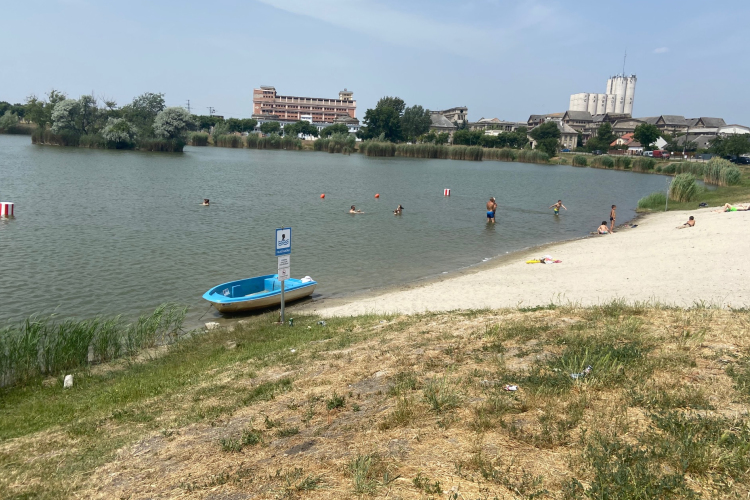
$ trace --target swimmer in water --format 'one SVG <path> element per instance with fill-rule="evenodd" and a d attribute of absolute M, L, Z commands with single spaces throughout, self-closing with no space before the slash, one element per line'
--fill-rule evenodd
<path fill-rule="evenodd" d="M 393 211 L 394 215 L 401 215 L 404 208 L 399 204 L 396 210 Z"/>
<path fill-rule="evenodd" d="M 487 211 L 486 216 L 489 222 L 495 223 L 495 213 L 497 208 L 497 204 L 494 197 L 491 197 L 487 203 L 486 202 L 486 207 Z"/>
<path fill-rule="evenodd" d="M 352 205 L 349 211 L 350 214 L 355 214 L 364 213 L 364 212 L 357 210 L 354 205 Z"/>
<path fill-rule="evenodd" d="M 204 199 L 202 205 L 205 206 L 209 206 L 210 202 L 209 204 L 209 199 Z"/>
<path fill-rule="evenodd" d="M 563 205 L 561 200 L 557 200 L 559 201 L 548 208 L 554 208 L 554 215 L 559 215 L 559 211 L 561 207 L 567 211 L 567 208 Z"/>

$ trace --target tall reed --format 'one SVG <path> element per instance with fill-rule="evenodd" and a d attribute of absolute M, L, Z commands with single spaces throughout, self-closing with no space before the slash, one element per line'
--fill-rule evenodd
<path fill-rule="evenodd" d="M 363 141 L 359 146 L 359 152 L 367 156 L 378 157 L 391 157 L 395 156 L 396 149 L 396 145 L 390 142 L 370 141 Z"/>
<path fill-rule="evenodd" d="M 188 140 L 188 144 L 192 146 L 208 146 L 209 134 L 204 132 L 194 132 L 189 135 Z"/>
<path fill-rule="evenodd" d="M 549 163 L 549 155 L 539 150 L 523 149 L 518 152 L 517 156 L 516 161 L 520 162 L 533 163 Z"/>
<path fill-rule="evenodd" d="M 601 156 L 595 156 L 592 160 L 591 165 L 596 167 L 605 168 L 614 168 L 615 164 L 615 160 L 610 156 L 605 155 Z"/>
<path fill-rule="evenodd" d="M 243 140 L 241 136 L 236 134 L 226 134 L 214 137 L 213 141 L 215 146 L 221 147 L 236 148 L 243 148 Z"/>
<path fill-rule="evenodd" d="M 481 161 L 483 157 L 484 148 L 477 146 L 454 146 L 449 149 L 449 159 L 458 160 Z"/>
<path fill-rule="evenodd" d="M 627 169 L 631 167 L 632 160 L 630 157 L 623 155 L 619 155 L 614 158 L 614 163 L 616 168 Z"/>
<path fill-rule="evenodd" d="M 666 206 L 666 194 L 660 190 L 640 199 L 637 206 L 638 209 L 648 209 L 653 210 L 661 208 Z"/>
<path fill-rule="evenodd" d="M 656 163 L 654 159 L 646 157 L 638 157 L 633 160 L 632 165 L 632 170 L 635 172 L 644 172 L 654 170 Z"/>
<path fill-rule="evenodd" d="M 120 317 L 106 319 L 100 318 L 85 320 L 59 319 L 55 316 L 30 316 L 17 325 L 10 325 L 0 331 L 0 386 L 23 382 L 40 376 L 61 374 L 69 370 L 82 367 L 92 362 L 103 362 L 118 358 L 125 354 L 133 355 L 145 348 L 174 342 L 181 331 L 187 308 L 171 304 L 165 304 L 158 307 L 153 313 L 142 316 L 133 324 L 123 324 Z"/>
<path fill-rule="evenodd" d="M 727 160 L 715 157 L 709 160 L 705 167 L 703 177 L 704 182 L 721 186 L 737 185 L 740 181 L 740 172 L 732 163 Z"/>
<path fill-rule="evenodd" d="M 400 144 L 396 146 L 396 155 L 405 157 L 414 158 L 445 159 L 449 158 L 449 147 L 444 145 L 439 145 L 431 143 L 423 143 L 419 144 Z"/>
<path fill-rule="evenodd" d="M 276 149 L 295 150 L 302 149 L 302 141 L 296 137 L 290 136 L 286 136 L 282 137 L 277 134 L 271 134 L 265 137 L 261 137 L 258 133 L 249 133 L 245 140 L 246 147 L 253 149 Z"/>
<path fill-rule="evenodd" d="M 145 139 L 139 139 L 137 142 L 137 148 L 144 151 L 165 152 L 183 152 L 185 144 L 184 142 L 178 139 L 167 139 L 147 138 Z"/>
<path fill-rule="evenodd" d="M 697 196 L 699 192 L 698 186 L 695 181 L 695 177 L 691 174 L 687 173 L 683 173 L 675 176 L 670 184 L 669 191 L 669 199 L 678 202 L 688 202 L 694 200 Z"/>
<path fill-rule="evenodd" d="M 582 155 L 575 155 L 572 160 L 571 165 L 574 166 L 582 167 L 586 167 L 588 164 L 586 156 Z"/>
<path fill-rule="evenodd" d="M 486 160 L 512 161 L 516 161 L 517 157 L 516 151 L 512 149 L 508 148 L 485 148 L 483 154 L 483 159 Z"/>
<path fill-rule="evenodd" d="M 355 149 L 356 140 L 353 135 L 346 133 L 335 133 L 326 138 L 319 138 L 313 142 L 313 150 L 318 151 L 326 151 L 330 153 L 340 153 L 349 154 Z"/>

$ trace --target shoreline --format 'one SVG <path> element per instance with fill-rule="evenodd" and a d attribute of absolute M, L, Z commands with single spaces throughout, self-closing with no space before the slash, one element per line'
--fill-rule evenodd
<path fill-rule="evenodd" d="M 736 234 L 741 234 L 748 217 L 742 212 L 730 214 L 711 212 L 711 207 L 689 211 L 640 214 L 629 222 L 638 222 L 638 228 L 622 227 L 613 235 L 584 237 L 541 245 L 499 256 L 488 261 L 453 272 L 379 290 L 368 290 L 345 297 L 325 298 L 291 307 L 290 311 L 319 314 L 326 317 L 373 313 L 405 314 L 454 310 L 515 307 L 536 307 L 555 304 L 595 305 L 618 299 L 634 302 L 648 302 L 686 307 L 709 304 L 724 307 L 750 307 L 750 264 L 736 258 Z M 546 265 L 526 264 L 524 260 L 548 253 L 563 263 Z M 699 224 L 687 230 L 674 229 L 693 214 Z"/>

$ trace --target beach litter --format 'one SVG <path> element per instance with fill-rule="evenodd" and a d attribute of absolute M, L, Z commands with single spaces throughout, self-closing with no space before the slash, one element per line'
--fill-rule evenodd
<path fill-rule="evenodd" d="M 518 390 L 518 386 L 517 385 L 513 385 L 507 384 L 503 386 L 503 389 L 506 391 L 516 391 Z"/>
<path fill-rule="evenodd" d="M 573 373 L 570 375 L 572 379 L 576 380 L 579 379 L 583 378 L 587 375 L 591 373 L 592 369 L 592 368 L 589 364 L 582 372 L 578 373 Z"/>
<path fill-rule="evenodd" d="M 525 262 L 528 264 L 540 263 L 545 264 L 560 263 L 563 261 L 554 259 L 550 256 L 546 254 L 545 256 L 534 259 L 532 259 Z"/>
<path fill-rule="evenodd" d="M 216 322 L 206 322 L 205 325 L 206 329 L 210 331 L 220 327 L 220 323 Z"/>
<path fill-rule="evenodd" d="M 73 375 L 69 375 L 71 374 L 64 376 L 64 388 L 71 388 L 73 385 Z"/>
<path fill-rule="evenodd" d="M 317 325 L 326 326 L 326 322 L 324 321 L 319 321 L 318 320 Z"/>

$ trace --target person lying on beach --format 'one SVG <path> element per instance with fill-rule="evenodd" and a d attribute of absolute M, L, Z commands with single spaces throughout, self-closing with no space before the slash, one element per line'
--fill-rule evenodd
<path fill-rule="evenodd" d="M 682 225 L 677 227 L 677 229 L 681 229 L 685 228 L 694 227 L 695 223 L 695 221 L 694 216 L 690 216 L 688 221 Z"/>
<path fill-rule="evenodd" d="M 607 221 L 602 221 L 601 225 L 599 226 L 597 230 L 598 234 L 610 234 L 610 231 L 607 225 Z"/>
<path fill-rule="evenodd" d="M 356 209 L 354 205 L 352 205 L 349 211 L 350 214 L 354 214 L 365 213 L 361 211 Z"/>
<path fill-rule="evenodd" d="M 727 202 L 724 206 L 718 209 L 713 211 L 714 212 L 729 212 L 744 211 L 748 211 L 749 207 L 746 205 L 738 205 L 734 206 L 728 203 Z"/>
<path fill-rule="evenodd" d="M 205 206 L 209 206 L 210 202 L 209 204 L 209 199 L 204 199 L 202 205 Z"/>
<path fill-rule="evenodd" d="M 404 208 L 399 204 L 396 210 L 393 211 L 394 215 L 401 215 Z"/>
<path fill-rule="evenodd" d="M 559 201 L 548 208 L 554 208 L 554 215 L 559 215 L 559 211 L 561 207 L 567 211 L 567 209 L 563 204 L 561 200 L 557 200 Z"/>

